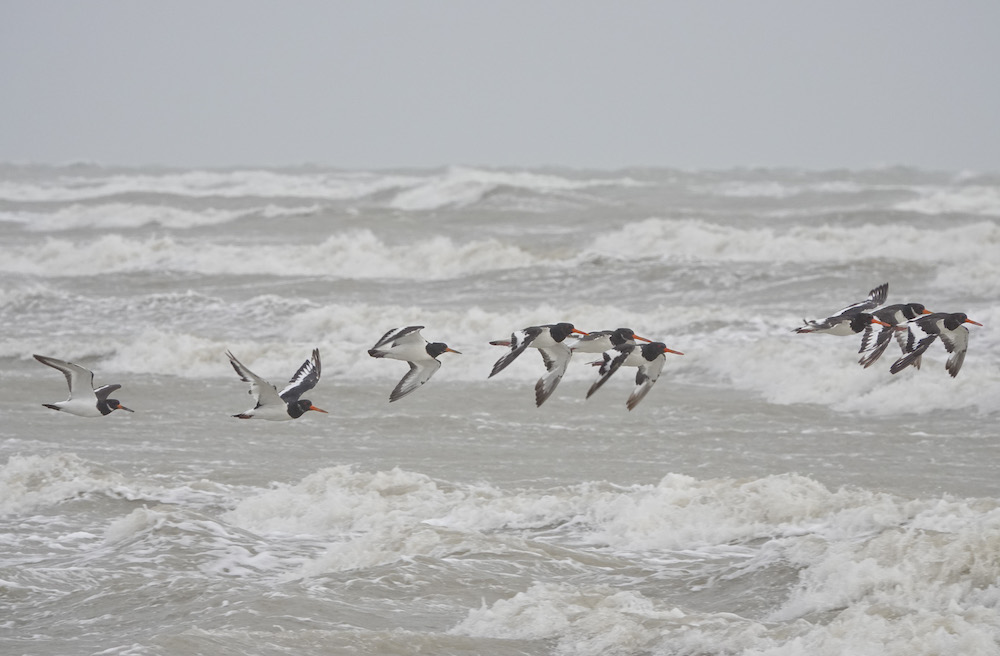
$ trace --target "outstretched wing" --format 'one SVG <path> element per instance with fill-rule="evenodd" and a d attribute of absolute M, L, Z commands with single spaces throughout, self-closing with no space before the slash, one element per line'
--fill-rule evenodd
<path fill-rule="evenodd" d="M 870 335 L 875 334 L 870 324 L 865 330 L 865 332 L 860 352 L 869 351 L 859 361 L 866 369 L 879 359 L 886 349 L 892 338 L 892 333 L 903 332 L 891 327 L 884 328 L 877 333 L 874 344 L 870 344 Z"/>
<path fill-rule="evenodd" d="M 511 336 L 510 345 L 510 352 L 501 357 L 494 365 L 489 377 L 494 376 L 505 368 L 519 356 L 535 339 L 541 333 L 541 328 L 535 326 L 525 329 L 513 332 Z"/>
<path fill-rule="evenodd" d="M 917 338 L 914 332 L 914 326 L 910 326 L 906 354 L 893 363 L 890 368 L 890 373 L 895 374 L 909 366 L 918 362 L 921 357 L 938 336 L 938 334 L 930 334 L 920 331 L 919 335 L 925 335 L 921 338 Z"/>
<path fill-rule="evenodd" d="M 121 384 L 108 384 L 94 390 L 94 393 L 99 401 L 106 401 L 110 394 L 114 391 L 121 388 Z"/>
<path fill-rule="evenodd" d="M 948 352 L 952 354 L 946 362 L 946 369 L 952 377 L 956 376 L 961 368 L 967 351 L 969 334 L 968 329 L 963 326 L 959 326 L 956 330 L 949 332 L 943 331 L 940 335 L 941 340 Z"/>
<path fill-rule="evenodd" d="M 630 412 L 637 404 L 643 400 L 657 380 L 661 372 L 665 362 L 665 357 L 662 355 L 649 362 L 640 366 L 636 375 L 636 387 L 627 399 L 626 406 Z"/>
<path fill-rule="evenodd" d="M 838 317 L 851 316 L 863 312 L 867 312 L 876 308 L 883 304 L 887 298 L 888 286 L 887 282 L 871 290 L 866 300 L 851 305 L 844 308 L 831 317 Z"/>
<path fill-rule="evenodd" d="M 240 377 L 242 381 L 250 384 L 250 388 L 249 392 L 253 397 L 257 407 L 268 406 L 285 405 L 275 387 L 262 378 L 258 376 L 246 367 L 228 350 L 226 354 L 236 372 Z"/>
<path fill-rule="evenodd" d="M 402 343 L 417 342 L 422 341 L 423 338 L 418 334 L 425 326 L 409 326 L 401 329 L 394 329 L 390 330 L 381 337 L 371 350 L 378 350 L 382 347 L 391 347 Z"/>
<path fill-rule="evenodd" d="M 313 388 L 319 382 L 321 370 L 319 353 L 318 348 L 314 348 L 310 359 L 305 361 L 294 374 L 289 382 L 279 394 L 280 398 L 287 403 L 293 403 L 299 399 L 305 392 Z"/>
<path fill-rule="evenodd" d="M 588 398 L 600 388 L 622 365 L 636 347 L 633 345 L 625 345 L 603 352 L 603 362 L 600 367 L 598 380 L 593 383 L 586 396 Z"/>
<path fill-rule="evenodd" d="M 428 381 L 437 370 L 441 367 L 441 363 L 435 359 L 429 359 L 419 363 L 409 362 L 410 368 L 390 394 L 390 402 L 395 401 L 414 391 Z"/>
<path fill-rule="evenodd" d="M 91 396 L 95 394 L 93 387 L 93 373 L 89 370 L 78 365 L 55 358 L 35 354 L 34 358 L 44 364 L 60 371 L 65 375 L 69 390 L 69 399 Z"/>
<path fill-rule="evenodd" d="M 563 342 L 559 342 L 552 346 L 539 349 L 548 373 L 539 379 L 535 385 L 536 399 L 536 406 L 540 406 L 551 396 L 564 374 L 572 355 L 572 349 Z"/>

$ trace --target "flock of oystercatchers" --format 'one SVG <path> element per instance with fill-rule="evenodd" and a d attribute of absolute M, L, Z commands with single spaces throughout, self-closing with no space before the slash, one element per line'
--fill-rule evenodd
<path fill-rule="evenodd" d="M 586 393 L 589 399 L 621 366 L 636 367 L 635 387 L 625 403 L 631 411 L 648 393 L 660 375 L 668 354 L 684 355 L 660 342 L 637 336 L 630 328 L 590 332 L 579 331 L 572 323 L 562 322 L 528 327 L 513 332 L 509 339 L 489 342 L 510 349 L 493 365 L 489 378 L 502 371 L 530 347 L 539 351 L 547 372 L 535 383 L 535 405 L 540 406 L 551 396 L 563 376 L 574 352 L 600 354 L 602 358 L 590 363 L 598 368 L 598 377 Z M 862 334 L 859 363 L 867 368 L 879 359 L 894 336 L 903 353 L 889 368 L 894 375 L 908 366 L 920 367 L 922 356 L 937 338 L 951 355 L 944 366 L 952 378 L 958 374 L 966 355 L 969 331 L 963 324 L 983 325 L 960 313 L 931 313 L 920 302 L 882 306 L 888 294 L 888 282 L 871 290 L 866 300 L 849 306 L 822 320 L 806 320 L 793 333 L 823 333 L 842 336 Z M 303 363 L 281 391 L 243 365 L 230 351 L 225 352 L 241 381 L 248 383 L 256 406 L 233 416 L 244 419 L 256 418 L 275 421 L 296 419 L 309 411 L 326 412 L 301 397 L 319 382 L 321 370 L 319 350 L 314 348 L 310 358 Z M 424 326 L 411 326 L 387 331 L 367 353 L 372 357 L 407 361 L 410 368 L 390 394 L 389 402 L 397 401 L 424 385 L 442 365 L 437 357 L 447 352 L 461 354 L 442 342 L 428 342 L 420 333 Z M 83 417 L 101 417 L 117 409 L 134 412 L 109 395 L 122 386 L 114 383 L 94 389 L 92 372 L 78 365 L 47 356 L 33 355 L 40 362 L 65 373 L 70 393 L 68 400 L 43 406 Z"/>
<path fill-rule="evenodd" d="M 957 375 L 964 361 L 968 345 L 969 331 L 963 324 L 983 325 L 971 319 L 964 313 L 932 313 L 921 303 L 895 304 L 881 307 L 888 295 L 888 282 L 870 290 L 866 300 L 851 305 L 820 321 L 803 319 L 804 325 L 792 331 L 798 333 L 823 333 L 842 336 L 863 334 L 859 353 L 864 354 L 858 362 L 867 369 L 881 357 L 894 336 L 903 354 L 890 366 L 890 373 L 895 374 L 911 365 L 920 368 L 922 356 L 936 339 L 940 339 L 950 356 L 946 362 L 945 369 L 953 378 Z M 875 325 L 882 327 L 876 335 Z"/>

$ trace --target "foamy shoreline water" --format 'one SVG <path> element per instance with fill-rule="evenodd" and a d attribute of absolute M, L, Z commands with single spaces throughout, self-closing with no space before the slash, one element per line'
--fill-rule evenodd
<path fill-rule="evenodd" d="M 1000 654 L 996 414 L 1000 413 L 1000 315 L 994 301 L 1000 289 L 1000 178 L 894 169 L 863 171 L 492 170 L 463 167 L 424 171 L 114 169 L 1 165 L 0 175 L 0 442 L 0 646 L 13 653 L 302 653 L 681 654 Z M 645 401 L 630 413 L 623 404 L 634 382 L 624 373 L 586 400 L 593 369 L 576 357 L 552 399 L 535 409 L 531 387 L 544 368 L 533 352 L 487 381 L 500 350 L 487 344 L 525 325 L 563 320 L 590 331 L 627 325 L 678 350 Z M 964 311 L 985 326 L 972 328 L 967 362 L 954 380 L 944 370 L 945 350 L 933 348 L 921 369 L 889 374 L 895 345 L 869 370 L 857 365 L 859 339 L 790 333 L 803 319 L 835 311 L 888 280 L 890 302 L 921 301 L 934 311 Z M 323 378 L 311 395 L 329 414 L 277 425 L 230 418 L 247 406 L 246 390 L 224 358 L 226 348 L 271 381 L 282 384 L 315 346 L 323 356 Z M 371 359 L 365 351 L 389 328 L 414 324 L 457 349 L 426 386 L 395 404 L 387 399 L 406 364 Z M 87 420 L 51 412 L 39 404 L 65 398 L 63 378 L 30 359 L 33 352 L 69 359 L 95 369 L 96 384 L 115 382 L 134 415 Z"/>

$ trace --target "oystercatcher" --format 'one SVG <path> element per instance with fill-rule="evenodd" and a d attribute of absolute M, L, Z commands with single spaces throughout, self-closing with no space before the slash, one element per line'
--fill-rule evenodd
<path fill-rule="evenodd" d="M 615 330 L 593 331 L 577 339 L 569 346 L 573 352 L 592 353 L 602 353 L 612 348 L 626 344 L 635 344 L 636 340 L 649 342 L 653 341 L 636 335 L 632 329 L 623 327 Z"/>
<path fill-rule="evenodd" d="M 860 333 L 867 327 L 874 323 L 886 326 L 885 322 L 874 317 L 869 311 L 873 310 L 885 302 L 888 289 L 888 283 L 884 283 L 870 291 L 866 300 L 846 307 L 821 321 L 803 319 L 804 325 L 793 330 L 797 333 L 809 333 L 813 332 L 844 336 Z"/>
<path fill-rule="evenodd" d="M 509 340 L 498 340 L 490 343 L 496 345 L 508 346 L 511 350 L 495 363 L 489 377 L 493 377 L 505 368 L 530 346 L 539 350 L 548 373 L 539 379 L 535 385 L 536 399 L 536 406 L 542 405 L 553 392 L 564 374 L 569 361 L 572 355 L 572 351 L 565 341 L 570 334 L 586 335 L 588 333 L 576 329 L 572 323 L 562 322 L 561 323 L 532 326 L 513 332 Z"/>
<path fill-rule="evenodd" d="M 953 378 L 957 375 L 964 361 L 968 345 L 969 331 L 963 324 L 968 323 L 982 327 L 982 324 L 968 318 L 965 313 L 932 313 L 907 322 L 906 331 L 905 355 L 891 365 L 890 372 L 894 374 L 915 363 L 936 339 L 940 338 L 950 356 L 946 362 L 945 368 Z"/>
<path fill-rule="evenodd" d="M 587 399 L 595 392 L 622 366 L 630 366 L 639 368 L 636 375 L 636 387 L 630 395 L 626 403 L 627 410 L 632 410 L 647 394 L 658 378 L 665 363 L 665 353 L 684 354 L 668 348 L 661 342 L 651 342 L 643 345 L 635 344 L 618 346 L 603 353 L 603 360 L 595 363 L 600 365 L 598 380 L 593 383 L 587 394 Z"/>
<path fill-rule="evenodd" d="M 257 404 L 251 409 L 233 416 L 243 419 L 259 418 L 274 421 L 280 421 L 296 419 L 308 411 L 328 412 L 312 405 L 311 401 L 299 397 L 312 388 L 319 382 L 321 372 L 319 350 L 314 348 L 311 358 L 302 364 L 285 387 L 279 394 L 276 387 L 254 373 L 236 359 L 230 351 L 225 352 L 234 369 L 243 381 L 251 384 L 249 392 Z"/>
<path fill-rule="evenodd" d="M 906 331 L 898 328 L 907 322 L 922 315 L 931 313 L 923 304 L 917 303 L 889 305 L 872 313 L 877 319 L 886 323 L 876 335 L 870 323 L 865 329 L 859 354 L 867 352 L 859 361 L 866 369 L 881 357 L 887 347 L 891 337 L 895 337 L 905 356 Z M 920 357 L 912 363 L 916 368 L 920 368 Z"/>
<path fill-rule="evenodd" d="M 62 402 L 41 404 L 45 407 L 83 417 L 100 417 L 108 414 L 117 409 L 134 412 L 120 403 L 117 399 L 109 398 L 110 393 L 122 387 L 118 384 L 109 384 L 96 389 L 93 388 L 93 372 L 81 366 L 55 358 L 35 354 L 33 357 L 40 362 L 61 371 L 65 375 L 69 388 L 69 398 Z"/>
<path fill-rule="evenodd" d="M 446 352 L 461 353 L 440 342 L 429 343 L 420 333 L 424 326 L 409 326 L 401 329 L 393 329 L 385 333 L 367 353 L 373 358 L 387 358 L 408 361 L 410 368 L 390 394 L 390 402 L 394 402 L 412 392 L 428 381 L 442 365 L 436 358 Z"/>

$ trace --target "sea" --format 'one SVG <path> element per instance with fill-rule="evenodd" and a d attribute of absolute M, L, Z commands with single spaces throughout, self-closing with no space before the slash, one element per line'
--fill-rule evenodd
<path fill-rule="evenodd" d="M 1000 655 L 1000 174 L 887 167 L 852 170 L 742 169 L 722 170 L 445 167 L 432 169 L 348 170 L 320 166 L 189 169 L 0 164 L 0 653 L 7 655 L 438 655 L 901 656 Z M 860 338 L 794 333 L 793 328 L 857 302 L 882 282 L 889 285 L 888 303 L 921 302 L 933 311 L 969 314 L 969 353 L 957 378 L 947 375 L 942 344 L 932 344 L 919 370 L 888 371 L 900 352 L 894 343 L 870 369 L 858 366 Z M 628 411 L 635 370 L 624 368 L 588 399 L 600 355 L 577 353 L 552 398 L 536 408 L 533 386 L 545 367 L 533 348 L 492 379 L 489 370 L 505 349 L 489 344 L 527 326 L 564 321 L 585 332 L 628 327 L 675 350 L 646 399 Z M 286 423 L 233 418 L 254 404 L 225 351 L 280 388 L 316 348 L 320 350 L 323 377 L 307 397 L 323 410 Z M 366 354 L 387 330 L 412 325 L 454 349 L 427 384 L 395 403 L 388 397 L 408 365 Z M 114 396 L 133 411 L 86 419 L 42 407 L 68 395 L 64 376 L 32 359 L 34 353 L 72 361 L 94 371 L 94 385 L 121 384 Z"/>

